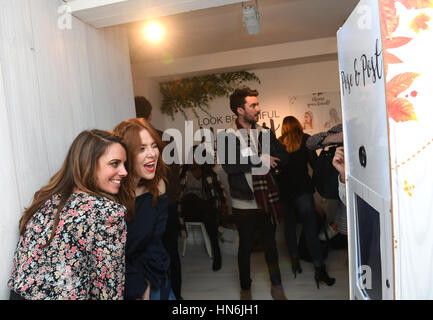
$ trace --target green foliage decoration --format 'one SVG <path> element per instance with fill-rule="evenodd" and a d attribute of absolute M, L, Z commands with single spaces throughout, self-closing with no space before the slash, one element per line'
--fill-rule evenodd
<path fill-rule="evenodd" d="M 236 88 L 240 87 L 243 82 L 256 82 L 260 83 L 260 79 L 255 74 L 244 71 L 238 72 L 231 72 L 192 77 L 173 81 L 163 82 L 160 83 L 160 91 L 163 97 L 160 111 L 164 114 L 170 115 L 173 120 L 176 113 L 180 112 L 187 119 L 186 109 L 191 109 L 198 120 L 197 108 L 210 115 L 208 111 L 210 102 L 217 97 L 229 96 Z"/>

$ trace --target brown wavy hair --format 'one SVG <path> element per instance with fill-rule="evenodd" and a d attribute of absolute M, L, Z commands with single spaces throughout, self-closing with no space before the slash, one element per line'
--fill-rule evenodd
<path fill-rule="evenodd" d="M 286 116 L 283 120 L 281 131 L 281 135 L 278 140 L 280 141 L 289 153 L 294 152 L 300 149 L 302 141 L 303 134 L 303 128 L 301 124 L 298 119 L 292 116 Z"/>
<path fill-rule="evenodd" d="M 115 136 L 111 132 L 95 129 L 81 132 L 75 139 L 71 145 L 62 166 L 58 172 L 52 176 L 47 185 L 44 186 L 35 193 L 32 203 L 24 212 L 19 225 L 21 235 L 24 234 L 28 222 L 33 216 L 45 203 L 49 199 L 54 195 L 58 194 L 60 197 L 60 202 L 56 212 L 54 222 L 49 240 L 43 245 L 43 249 L 51 243 L 58 225 L 60 213 L 75 189 L 97 196 L 102 196 L 126 206 L 131 195 L 130 195 L 122 182 L 118 195 L 113 195 L 100 190 L 97 184 L 97 179 L 96 175 L 98 167 L 98 160 L 105 152 L 110 145 L 117 143 L 121 144 L 126 151 L 126 147 L 119 136 Z"/>
<path fill-rule="evenodd" d="M 135 189 L 134 182 L 137 180 L 138 176 L 134 167 L 134 163 L 141 146 L 140 133 L 143 129 L 147 131 L 157 144 L 159 151 L 155 176 L 152 180 L 146 180 L 141 178 L 139 181 L 138 186 L 144 186 L 152 195 L 152 203 L 155 207 L 158 202 L 159 192 L 158 185 L 162 178 L 166 183 L 167 181 L 166 177 L 168 168 L 162 158 L 163 149 L 165 145 L 158 133 L 148 121 L 143 118 L 135 118 L 123 121 L 116 126 L 113 131 L 122 138 L 126 145 L 128 151 L 127 158 L 130 159 L 127 163 L 127 170 L 129 174 L 125 179 L 125 183 L 129 189 Z M 135 200 L 127 206 L 127 211 L 126 220 L 131 220 L 135 213 Z"/>

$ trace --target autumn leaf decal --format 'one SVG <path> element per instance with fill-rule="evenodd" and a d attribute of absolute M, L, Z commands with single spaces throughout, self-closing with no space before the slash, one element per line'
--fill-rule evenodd
<path fill-rule="evenodd" d="M 399 22 L 399 17 L 396 13 L 395 0 L 384 0 L 380 1 L 380 9 L 381 21 L 383 37 L 384 39 L 391 38 L 392 38 L 392 33 L 397 29 Z"/>
<path fill-rule="evenodd" d="M 427 30 L 428 28 L 427 22 L 431 20 L 430 16 L 424 13 L 421 13 L 413 19 L 409 26 L 410 29 L 417 33 L 418 33 L 422 30 Z"/>
<path fill-rule="evenodd" d="M 412 103 L 406 99 L 402 98 L 398 98 L 398 95 L 408 89 L 412 84 L 416 77 L 417 77 L 421 74 L 410 72 L 400 74 L 391 79 L 386 85 L 387 99 L 388 114 L 394 121 L 399 122 L 403 122 L 412 120 L 416 121 L 418 120 L 414 111 L 414 108 Z"/>
<path fill-rule="evenodd" d="M 403 61 L 394 55 L 386 51 L 384 53 L 384 59 L 386 64 L 393 64 L 402 63 Z"/>
<path fill-rule="evenodd" d="M 411 41 L 412 39 L 413 38 L 405 37 L 393 37 L 395 38 L 390 38 L 384 39 L 383 44 L 384 48 L 388 49 L 397 48 L 401 46 L 405 45 Z"/>
<path fill-rule="evenodd" d="M 433 0 L 396 0 L 401 3 L 408 9 L 416 9 L 433 8 Z"/>
<path fill-rule="evenodd" d="M 392 54 L 385 50 L 386 49 L 388 48 L 384 47 L 383 53 L 384 65 L 385 75 L 387 75 L 388 71 L 388 64 L 394 64 L 403 63 L 403 61 L 396 56 Z"/>
<path fill-rule="evenodd" d="M 388 97 L 396 98 L 397 96 L 406 90 L 411 86 L 413 82 L 413 81 L 421 74 L 412 72 L 409 72 L 405 73 L 399 74 L 392 78 L 386 85 L 386 92 Z"/>
<path fill-rule="evenodd" d="M 380 7 L 381 25 L 382 38 L 384 61 L 384 71 L 386 76 L 388 72 L 388 64 L 402 63 L 403 61 L 386 50 L 396 48 L 406 44 L 412 40 L 411 38 L 403 37 L 399 37 L 393 38 L 392 34 L 397 28 L 399 24 L 399 15 L 398 17 L 395 5 L 396 0 L 383 0 L 379 2 Z"/>
<path fill-rule="evenodd" d="M 394 121 L 399 122 L 404 122 L 412 120 L 416 121 L 418 120 L 416 117 L 412 103 L 406 99 L 402 98 L 396 98 L 389 100 L 387 98 L 388 113 L 389 117 L 393 119 Z"/>
<path fill-rule="evenodd" d="M 385 75 L 388 73 L 388 64 L 404 63 L 401 59 L 387 50 L 398 48 L 409 43 L 413 39 L 408 37 L 393 37 L 393 34 L 399 26 L 399 16 L 397 15 L 396 2 L 400 2 L 408 9 L 417 9 L 433 7 L 433 0 L 379 0 L 381 20 L 381 27 L 383 50 L 383 55 Z M 413 82 L 420 74 L 412 72 L 407 72 L 399 74 L 386 83 L 386 90 L 387 96 L 386 100 L 388 111 L 388 116 L 397 122 L 418 121 L 415 113 L 413 104 L 408 100 L 398 96 L 403 92 L 409 89 Z M 410 28 L 416 32 L 427 29 L 428 28 L 427 21 L 430 21 L 430 17 L 425 14 L 419 14 L 412 22 Z M 417 97 L 415 96 L 411 94 L 412 97 Z"/>

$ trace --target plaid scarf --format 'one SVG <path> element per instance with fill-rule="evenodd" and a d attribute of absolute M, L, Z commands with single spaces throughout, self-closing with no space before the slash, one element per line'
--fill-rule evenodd
<path fill-rule="evenodd" d="M 281 205 L 279 199 L 279 192 L 275 182 L 274 181 L 270 169 L 266 175 L 252 175 L 253 183 L 253 188 L 255 199 L 259 208 L 261 208 L 265 214 L 270 214 L 274 224 L 280 223 L 282 220 L 282 210 Z M 261 154 L 261 144 L 259 138 L 258 147 L 258 153 Z M 238 130 L 243 128 L 236 119 L 236 123 Z M 251 145 L 251 139 L 248 133 L 248 147 L 252 146 Z M 255 129 L 255 125 L 253 124 L 251 129 Z"/>

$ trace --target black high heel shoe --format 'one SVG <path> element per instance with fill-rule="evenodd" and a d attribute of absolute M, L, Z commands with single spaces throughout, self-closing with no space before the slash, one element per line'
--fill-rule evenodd
<path fill-rule="evenodd" d="M 322 267 L 315 267 L 315 273 L 314 277 L 316 282 L 317 287 L 319 290 L 319 282 L 322 282 L 329 286 L 330 286 L 334 285 L 335 281 L 335 278 L 330 278 L 326 270 L 326 266 L 324 265 L 320 266 Z"/>
<path fill-rule="evenodd" d="M 213 271 L 217 271 L 221 269 L 222 265 L 222 261 L 221 254 L 219 247 L 218 246 L 216 250 L 214 250 L 213 256 L 213 260 L 212 269 Z"/>
<path fill-rule="evenodd" d="M 296 274 L 299 273 L 299 275 L 303 271 L 300 265 L 299 258 L 292 258 L 291 260 L 291 264 L 293 275 L 294 273 L 294 278 L 296 278 Z"/>

